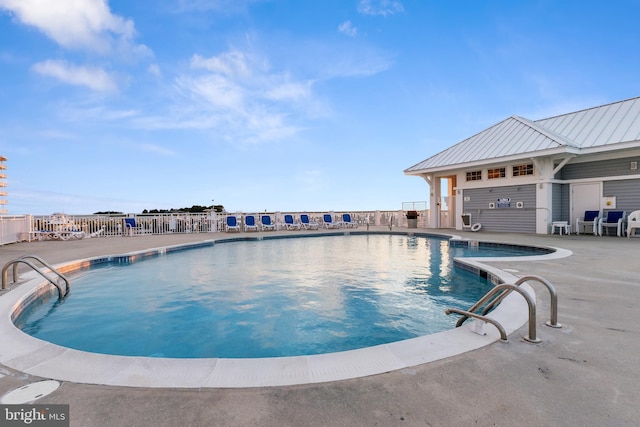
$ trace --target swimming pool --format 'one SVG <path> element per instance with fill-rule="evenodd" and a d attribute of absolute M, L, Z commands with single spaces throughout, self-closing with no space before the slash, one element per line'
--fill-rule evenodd
<path fill-rule="evenodd" d="M 461 256 L 509 256 L 534 254 L 531 248 L 492 246 L 477 248 L 450 246 L 448 239 L 419 236 L 368 234 L 357 234 L 306 238 L 239 241 L 232 239 L 226 243 L 176 252 L 166 256 L 146 257 L 144 262 L 117 261 L 100 263 L 73 278 L 73 290 L 68 298 L 59 303 L 42 299 L 28 307 L 15 320 L 19 327 L 35 337 L 67 347 L 98 353 L 134 356 L 181 358 L 258 358 L 308 355 L 345 351 L 409 339 L 453 328 L 456 318 L 444 315 L 445 307 L 468 308 L 493 286 L 480 275 L 453 267 L 453 258 Z"/>

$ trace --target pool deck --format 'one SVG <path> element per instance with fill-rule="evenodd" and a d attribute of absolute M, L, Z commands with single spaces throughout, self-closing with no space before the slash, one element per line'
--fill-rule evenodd
<path fill-rule="evenodd" d="M 61 387 L 35 403 L 69 403 L 72 426 L 374 426 L 466 426 L 470 425 L 487 426 L 635 426 L 640 418 L 640 297 L 639 238 L 596 237 L 591 235 L 545 236 L 504 233 L 464 232 L 451 230 L 452 234 L 479 240 L 560 247 L 574 252 L 571 257 L 531 262 L 519 261 L 488 262 L 493 266 L 508 269 L 517 275 L 535 274 L 547 278 L 558 289 L 560 329 L 545 328 L 544 323 L 549 317 L 549 297 L 544 287 L 534 285 L 538 298 L 537 329 L 541 344 L 530 344 L 521 339 L 527 334 L 527 325 L 510 334 L 508 343 L 496 342 L 480 349 L 441 360 L 373 376 L 332 382 L 277 387 L 188 389 L 127 387 L 84 384 L 63 381 Z M 37 255 L 53 264 L 66 261 L 211 239 L 213 234 L 178 234 L 174 235 L 100 238 L 71 241 L 44 241 L 0 246 L 0 264 L 25 254 Z M 42 379 L 0 365 L 0 396 L 13 389 Z"/>

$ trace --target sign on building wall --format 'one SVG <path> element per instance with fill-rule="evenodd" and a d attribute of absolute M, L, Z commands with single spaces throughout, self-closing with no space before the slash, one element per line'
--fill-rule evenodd
<path fill-rule="evenodd" d="M 497 208 L 509 208 L 511 203 L 511 198 L 498 198 L 497 201 Z"/>

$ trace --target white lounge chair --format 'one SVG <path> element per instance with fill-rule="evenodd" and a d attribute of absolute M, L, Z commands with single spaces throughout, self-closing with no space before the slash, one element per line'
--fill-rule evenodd
<path fill-rule="evenodd" d="M 254 231 L 258 231 L 258 226 L 255 221 L 255 216 L 253 215 L 246 215 L 244 219 L 244 227 L 245 231 L 253 230 Z"/>
<path fill-rule="evenodd" d="M 624 232 L 623 225 L 626 219 L 626 211 L 619 211 L 608 211 L 606 215 L 601 218 L 598 225 L 598 232 L 601 237 L 606 230 L 608 235 L 608 228 L 616 227 L 618 237 L 621 237 Z"/>
<path fill-rule="evenodd" d="M 636 230 L 640 229 L 640 210 L 636 210 L 636 211 L 631 212 L 627 218 L 627 237 L 630 238 L 633 231 L 633 235 L 635 235 L 636 231 Z"/>
<path fill-rule="evenodd" d="M 301 226 L 306 230 L 312 229 L 316 229 L 316 231 L 319 227 L 319 225 L 316 221 L 311 221 L 308 214 L 301 214 L 300 217 Z"/>
<path fill-rule="evenodd" d="M 580 234 L 581 229 L 584 234 L 585 232 L 585 226 L 592 226 L 592 232 L 594 235 L 598 234 L 598 226 L 601 216 L 601 212 L 597 210 L 587 210 L 583 216 L 577 218 L 575 224 L 576 234 Z"/>
<path fill-rule="evenodd" d="M 289 230 L 300 230 L 301 226 L 301 224 L 295 222 L 293 215 L 289 214 L 285 214 L 284 217 L 284 226 Z"/>
<path fill-rule="evenodd" d="M 125 232 L 125 236 L 128 236 L 139 235 L 143 233 L 143 228 L 136 222 L 135 218 L 124 218 Z"/>
<path fill-rule="evenodd" d="M 358 228 L 358 223 L 354 221 L 353 222 L 351 216 L 349 213 L 345 213 L 343 214 L 342 215 L 342 225 L 346 227 L 354 228 Z"/>
<path fill-rule="evenodd" d="M 333 221 L 333 218 L 331 214 L 324 214 L 323 217 L 323 227 L 326 228 L 339 228 L 340 224 L 336 222 Z"/>
<path fill-rule="evenodd" d="M 238 223 L 237 217 L 234 215 L 230 215 L 226 217 L 226 230 L 227 232 L 232 231 L 236 231 L 240 232 L 240 227 Z"/>
<path fill-rule="evenodd" d="M 271 221 L 271 217 L 268 215 L 262 215 L 261 218 L 261 226 L 263 231 L 274 230 L 276 230 L 276 225 Z"/>

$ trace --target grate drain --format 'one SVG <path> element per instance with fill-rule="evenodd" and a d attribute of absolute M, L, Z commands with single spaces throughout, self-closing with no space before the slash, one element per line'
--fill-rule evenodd
<path fill-rule="evenodd" d="M 29 403 L 48 395 L 57 389 L 60 385 L 59 381 L 49 380 L 48 380 L 38 382 L 25 385 L 9 392 L 2 396 L 0 403 L 5 404 L 20 404 Z"/>

